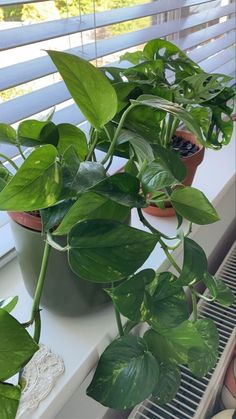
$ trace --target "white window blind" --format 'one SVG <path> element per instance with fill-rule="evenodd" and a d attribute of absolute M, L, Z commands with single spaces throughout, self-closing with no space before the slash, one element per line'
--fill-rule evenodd
<path fill-rule="evenodd" d="M 54 122 L 67 122 L 78 124 L 83 123 L 84 117 L 73 103 L 67 90 L 56 71 L 55 67 L 45 52 L 45 49 L 56 49 L 70 52 L 101 65 L 108 65 L 118 61 L 121 52 L 142 48 L 143 44 L 153 38 L 163 37 L 174 42 L 183 49 L 208 72 L 221 72 L 235 77 L 234 49 L 235 45 L 235 0 L 115 0 L 12 0 L 0 0 L 0 122 L 14 124 L 26 118 L 32 117 L 56 105 Z M 10 156 L 16 151 L 10 146 L 0 144 L 0 152 Z M 6 220 L 0 212 L 0 245 L 2 240 L 1 229 Z"/>

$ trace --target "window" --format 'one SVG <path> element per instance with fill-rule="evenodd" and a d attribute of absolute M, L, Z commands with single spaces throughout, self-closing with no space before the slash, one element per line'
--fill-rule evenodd
<path fill-rule="evenodd" d="M 235 9 L 235 0 L 145 0 L 30 0 L 0 0 L 0 121 L 14 124 L 26 118 L 34 117 L 56 105 L 54 121 L 81 124 L 85 118 L 73 103 L 67 90 L 44 49 L 56 49 L 65 50 L 101 65 L 117 62 L 122 51 L 140 49 L 147 40 L 159 37 L 163 37 L 174 42 L 187 52 L 191 58 L 199 62 L 206 71 L 221 72 L 234 75 Z M 0 247 L 3 242 L 3 233 L 7 220 L 5 214 L 0 213 Z M 0 153 L 9 157 L 15 151 L 11 145 L 0 144 Z"/>

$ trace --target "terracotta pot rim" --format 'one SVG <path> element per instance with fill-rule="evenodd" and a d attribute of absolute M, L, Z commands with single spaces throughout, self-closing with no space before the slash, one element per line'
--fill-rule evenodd
<path fill-rule="evenodd" d="M 23 212 L 14 212 L 10 211 L 12 212 L 8 212 L 8 214 L 12 220 L 13 220 L 18 224 L 31 230 L 35 231 L 42 232 L 42 226 L 41 217 L 31 214 L 27 212 L 21 211 Z"/>

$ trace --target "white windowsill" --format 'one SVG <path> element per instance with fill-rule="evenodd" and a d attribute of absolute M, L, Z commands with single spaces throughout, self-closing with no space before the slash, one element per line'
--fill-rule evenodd
<path fill-rule="evenodd" d="M 59 379 L 55 387 L 48 397 L 42 402 L 36 412 L 23 419 L 48 419 L 55 418 L 97 362 L 98 357 L 112 338 L 117 333 L 113 311 L 110 306 L 96 313 L 80 318 L 70 318 L 56 315 L 44 309 L 42 313 L 42 342 L 50 347 L 52 351 L 61 355 L 65 363 L 65 372 Z M 235 145 L 233 140 L 230 145 L 219 152 L 206 151 L 205 160 L 199 168 L 193 185 L 202 190 L 218 209 L 222 220 L 214 225 L 201 227 L 195 226 L 192 237 L 200 242 L 208 256 L 213 252 L 214 246 L 230 224 L 235 216 L 234 197 L 229 194 L 233 190 L 235 166 Z M 4 298 L 13 295 L 19 295 L 19 304 L 13 313 L 22 323 L 29 319 L 31 304 L 31 300 L 24 287 L 17 260 L 15 259 L 1 269 L 0 282 L 0 297 Z M 173 234 L 176 222 L 174 218 L 164 219 L 147 216 L 148 219 L 162 231 L 168 234 Z M 159 268 L 165 261 L 165 257 L 158 245 L 145 264 L 146 267 Z M 135 213 L 132 218 L 132 224 L 139 228 L 143 228 Z M 85 419 L 77 410 L 75 418 L 80 419 Z M 98 419 L 98 415 L 96 418 L 91 417 L 88 419 Z"/>

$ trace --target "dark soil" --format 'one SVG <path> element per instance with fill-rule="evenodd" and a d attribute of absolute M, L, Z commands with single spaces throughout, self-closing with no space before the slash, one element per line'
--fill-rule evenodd
<path fill-rule="evenodd" d="M 180 153 L 180 157 L 187 157 L 194 154 L 195 153 L 199 150 L 199 146 L 196 145 L 191 143 L 190 141 L 186 140 L 179 136 L 175 135 L 172 138 L 172 149 L 179 152 Z"/>

